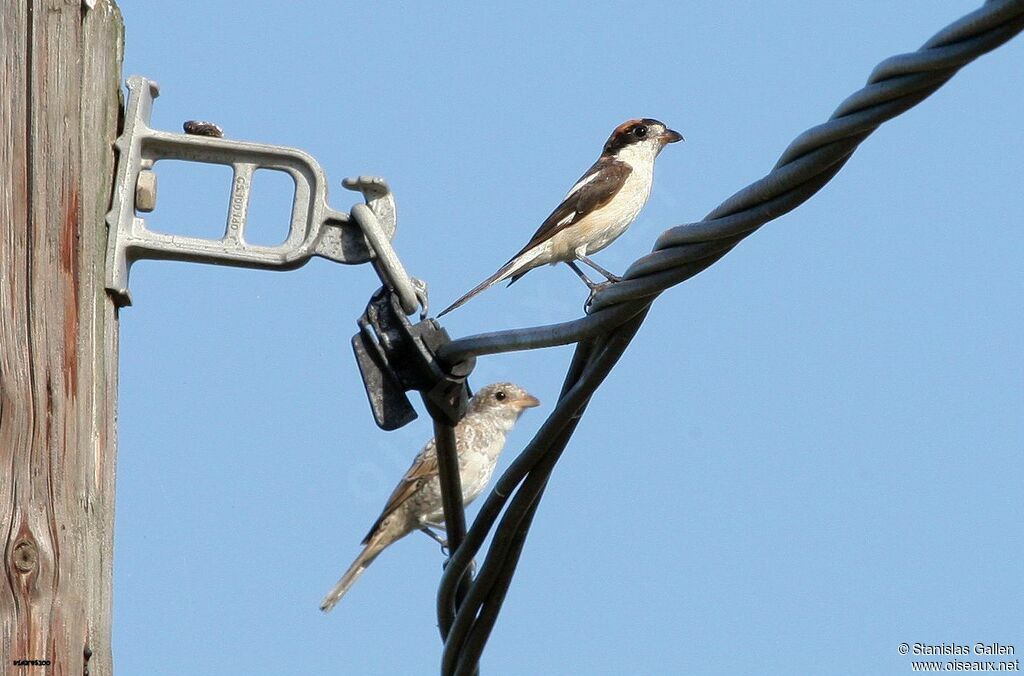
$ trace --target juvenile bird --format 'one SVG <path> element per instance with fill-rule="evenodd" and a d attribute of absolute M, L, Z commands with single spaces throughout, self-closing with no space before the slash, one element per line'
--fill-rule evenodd
<path fill-rule="evenodd" d="M 415 530 L 420 530 L 441 541 L 429 528 L 443 526 L 443 512 L 435 442 L 432 438 L 419 453 L 391 495 L 383 511 L 362 542 L 365 547 L 339 581 L 321 602 L 320 609 L 329 612 L 383 549 Z M 506 441 L 506 436 L 525 409 L 538 406 L 540 401 L 515 384 L 504 382 L 485 386 L 470 400 L 466 414 L 455 428 L 456 448 L 462 487 L 463 504 L 467 505 L 481 493 L 489 482 Z"/>
<path fill-rule="evenodd" d="M 608 139 L 598 160 L 576 183 L 559 206 L 552 212 L 525 246 L 495 273 L 440 313 L 439 317 L 464 304 L 471 298 L 497 282 L 508 279 L 513 283 L 530 270 L 545 264 L 567 263 L 590 289 L 597 287 L 574 262 L 582 261 L 613 282 L 620 279 L 589 259 L 589 255 L 603 249 L 621 235 L 635 219 L 646 203 L 651 192 L 655 159 L 667 144 L 683 140 L 681 135 L 654 118 L 630 120 L 618 126 Z"/>

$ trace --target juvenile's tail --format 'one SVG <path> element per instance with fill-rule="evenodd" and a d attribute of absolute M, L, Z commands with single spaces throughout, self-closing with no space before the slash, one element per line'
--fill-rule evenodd
<path fill-rule="evenodd" d="M 371 540 L 351 565 L 338 582 L 324 598 L 319 606 L 323 612 L 330 612 L 337 603 L 347 592 L 377 556 L 387 545 L 379 537 L 375 540 Z"/>
<path fill-rule="evenodd" d="M 525 256 L 521 253 L 502 266 L 498 271 L 475 287 L 437 315 L 438 318 L 464 304 L 472 298 L 494 284 L 512 276 L 514 281 L 530 269 L 529 263 L 533 261 L 533 256 Z"/>

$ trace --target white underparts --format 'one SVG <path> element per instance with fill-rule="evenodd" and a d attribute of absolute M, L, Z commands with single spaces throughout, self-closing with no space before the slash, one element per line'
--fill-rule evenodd
<path fill-rule="evenodd" d="M 543 265 L 576 260 L 581 255 L 588 256 L 603 249 L 624 233 L 646 204 L 651 192 L 655 159 L 663 146 L 654 138 L 625 146 L 618 151 L 616 159 L 628 163 L 632 170 L 619 192 L 604 206 L 584 216 L 580 220 L 520 255 L 501 279 L 507 279 L 517 274 Z M 596 174 L 591 174 L 581 180 L 568 192 L 569 196 L 595 178 Z M 559 225 L 576 216 L 572 212 Z"/>

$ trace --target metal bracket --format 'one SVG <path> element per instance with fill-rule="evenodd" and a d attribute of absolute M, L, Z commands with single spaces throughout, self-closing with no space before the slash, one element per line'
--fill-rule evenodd
<path fill-rule="evenodd" d="M 120 305 L 131 305 L 128 283 L 131 264 L 140 259 L 175 260 L 274 270 L 293 270 L 317 255 L 347 265 L 373 261 L 386 285 L 397 294 L 403 311 L 411 315 L 426 294 L 417 290 L 389 243 L 396 229 L 395 201 L 384 179 L 369 177 L 345 180 L 343 186 L 362 193 L 366 205 L 355 205 L 352 215 L 332 209 L 327 203 L 327 181 L 321 165 L 311 155 L 294 148 L 153 130 L 150 126 L 153 100 L 160 94 L 156 83 L 140 76 L 128 78 L 129 95 L 122 134 L 115 143 L 118 155 L 111 210 L 107 213 L 108 247 L 106 266 L 106 288 Z M 153 211 L 156 205 L 156 176 L 153 165 L 164 158 L 225 165 L 234 169 L 224 235 L 220 240 L 152 232 L 140 214 Z M 296 183 L 288 235 L 282 244 L 275 246 L 251 245 L 244 240 L 253 174 L 259 168 L 283 171 Z"/>

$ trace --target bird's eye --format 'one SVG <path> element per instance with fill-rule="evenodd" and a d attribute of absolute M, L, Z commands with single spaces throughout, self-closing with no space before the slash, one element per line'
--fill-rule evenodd
<path fill-rule="evenodd" d="M 505 400 L 507 396 L 505 392 L 500 390 L 496 392 L 494 396 L 497 401 L 503 401 Z"/>
<path fill-rule="evenodd" d="M 644 125 L 639 125 L 633 128 L 633 133 L 637 138 L 642 139 L 646 137 L 648 133 L 648 128 Z"/>

